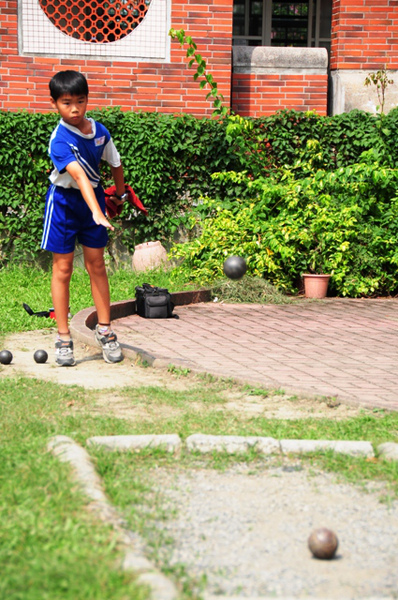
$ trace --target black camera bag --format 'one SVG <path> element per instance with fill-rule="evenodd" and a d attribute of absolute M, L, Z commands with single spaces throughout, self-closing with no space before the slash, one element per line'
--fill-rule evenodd
<path fill-rule="evenodd" d="M 177 317 L 173 314 L 174 304 L 171 300 L 171 296 L 168 290 L 164 288 L 156 287 L 146 283 L 141 286 L 137 286 L 135 289 L 136 293 L 136 311 L 139 316 L 146 318 L 164 318 Z"/>

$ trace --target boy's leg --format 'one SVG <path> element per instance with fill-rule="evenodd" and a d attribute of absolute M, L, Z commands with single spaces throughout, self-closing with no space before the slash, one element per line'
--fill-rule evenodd
<path fill-rule="evenodd" d="M 58 338 L 55 345 L 56 349 L 56 363 L 62 366 L 73 366 L 75 362 L 73 354 L 73 343 L 70 337 L 68 318 L 69 308 L 69 286 L 71 277 L 73 270 L 73 260 L 74 252 L 64 254 L 53 253 L 53 266 L 51 288 L 53 303 L 58 330 Z"/>
<path fill-rule="evenodd" d="M 120 362 L 123 357 L 117 338 L 110 326 L 110 299 L 109 284 L 104 259 L 104 248 L 91 248 L 83 245 L 83 249 L 85 265 L 90 277 L 92 296 L 97 312 L 98 325 L 96 327 L 95 337 L 98 344 L 102 349 L 105 361 L 111 363 Z"/>
<path fill-rule="evenodd" d="M 110 296 L 108 279 L 104 259 L 104 248 L 89 248 L 83 245 L 84 260 L 86 268 L 90 277 L 91 290 L 93 299 L 97 312 L 98 322 L 102 324 L 110 324 Z"/>
<path fill-rule="evenodd" d="M 54 309 L 58 328 L 58 331 L 64 340 L 70 338 L 68 321 L 69 305 L 69 286 L 71 277 L 73 270 L 73 262 L 74 252 L 66 254 L 61 254 L 53 253 L 53 266 L 51 288 Z"/>

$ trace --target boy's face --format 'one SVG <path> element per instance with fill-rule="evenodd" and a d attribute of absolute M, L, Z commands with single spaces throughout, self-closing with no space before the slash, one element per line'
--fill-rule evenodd
<path fill-rule="evenodd" d="M 88 97 L 84 95 L 79 96 L 67 94 L 62 94 L 56 101 L 51 98 L 51 103 L 54 109 L 56 109 L 66 123 L 80 129 L 83 125 L 88 102 Z"/>

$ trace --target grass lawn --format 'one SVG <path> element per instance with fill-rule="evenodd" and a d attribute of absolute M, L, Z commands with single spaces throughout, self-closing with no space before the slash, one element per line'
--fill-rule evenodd
<path fill-rule="evenodd" d="M 84 393 L 80 390 L 24 379 L 8 379 L 2 371 L 0 375 L 1 404 L 0 467 L 0 562 L 2 575 L 0 579 L 0 597 L 8 600 L 105 599 L 146 598 L 146 591 L 137 589 L 131 576 L 121 573 L 113 567 L 118 557 L 114 534 L 109 528 L 94 521 L 92 515 L 84 509 L 85 499 L 70 485 L 68 469 L 46 451 L 47 440 L 54 434 L 64 432 L 72 433 L 72 424 L 64 415 L 66 403 L 77 398 L 84 403 Z"/>
<path fill-rule="evenodd" d="M 22 265 L 20 266 L 12 265 L 6 268 L 0 269 L 0 288 L 8 291 L 0 296 L 0 343 L 5 334 L 18 331 L 26 331 L 54 326 L 54 321 L 48 318 L 29 316 L 22 306 L 25 302 L 35 312 L 48 310 L 52 305 L 50 286 L 51 282 L 51 270 L 47 271 L 31 266 Z M 109 276 L 111 298 L 113 302 L 131 299 L 135 297 L 135 287 L 146 281 L 145 275 L 135 273 L 130 270 L 119 270 L 112 272 L 110 269 Z M 76 268 L 72 276 L 70 291 L 70 302 L 72 314 L 93 305 L 88 274 L 82 269 Z M 163 287 L 168 287 L 170 291 L 181 291 L 185 289 L 193 289 L 193 285 L 180 278 L 177 270 L 168 273 L 161 270 L 151 271 L 149 283 Z"/>
<path fill-rule="evenodd" d="M 189 392 L 152 386 L 124 388 L 116 392 L 130 404 L 145 403 L 146 413 L 131 420 L 105 410 L 93 410 L 103 394 L 113 395 L 114 391 L 88 391 L 76 386 L 64 386 L 22 377 L 12 378 L 7 375 L 7 367 L 0 366 L 0 597 L 9 600 L 125 600 L 147 598 L 147 590 L 137 587 L 131 574 L 124 574 L 115 568 L 120 557 L 113 532 L 106 525 L 96 522 L 85 508 L 86 501 L 70 481 L 68 468 L 47 452 L 47 441 L 56 434 L 68 435 L 84 446 L 87 438 L 96 435 L 160 433 L 177 433 L 183 438 L 195 433 L 273 436 L 277 438 L 311 438 L 369 440 L 375 445 L 387 441 L 398 442 L 398 414 L 381 411 L 362 411 L 357 416 L 341 420 L 307 418 L 288 420 L 268 419 L 260 415 L 243 419 L 240 414 L 226 408 L 226 392 L 239 390 L 232 382 L 191 376 Z M 153 454 L 112 454 L 90 449 L 112 501 L 127 514 L 133 527 L 144 535 L 152 519 L 135 508 L 135 501 L 150 488 L 150 470 L 157 465 L 174 466 L 176 460 L 160 452 Z M 50 308 L 49 274 L 26 268 L 0 269 L 0 284 L 7 293 L 0 298 L 0 320 L 4 333 L 54 326 L 51 320 L 29 317 L 22 308 L 22 302 L 27 302 L 35 311 Z M 335 472 L 356 484 L 369 480 L 384 482 L 385 500 L 398 495 L 398 464 L 380 460 L 354 459 L 329 453 L 307 456 L 302 461 L 319 468 Z M 267 467 L 254 452 L 241 457 L 211 456 L 206 458 L 182 454 L 178 464 L 184 467 L 224 468 L 238 460 Z M 142 283 L 142 277 L 134 281 L 130 273 L 122 272 L 111 278 L 114 301 L 133 297 L 135 285 Z M 71 302 L 74 312 L 91 304 L 86 277 L 83 272 L 77 272 Z M 184 282 L 160 280 L 153 282 L 173 290 L 180 289 Z M 179 573 L 185 597 L 190 595 L 190 583 Z M 157 516 L 163 509 L 155 497 L 152 505 Z M 165 541 L 160 537 L 152 544 L 153 558 L 157 558 L 156 545 Z M 184 372 L 169 372 L 170 378 L 182 377 Z M 247 388 L 245 392 L 259 394 L 268 392 Z"/>
<path fill-rule="evenodd" d="M 58 462 L 46 449 L 48 439 L 55 434 L 69 435 L 83 445 L 89 436 L 110 434 L 177 433 L 183 438 L 198 431 L 216 434 L 266 435 L 278 438 L 319 437 L 346 439 L 368 439 L 376 444 L 385 440 L 398 441 L 398 414 L 367 413 L 343 422 L 311 419 L 287 421 L 259 418 L 242 419 L 232 412 L 218 410 L 225 400 L 223 391 L 234 384 L 198 378 L 189 394 L 158 388 L 124 388 L 123 393 L 129 402 L 144 402 L 153 409 L 150 418 L 128 420 L 91 412 L 101 391 L 86 391 L 75 386 L 64 386 L 23 378 L 13 379 L 6 376 L 6 367 L 0 370 L 1 411 L 0 456 L 0 535 L 2 542 L 0 548 L 0 596 L 9 600 L 58 599 L 105 599 L 145 598 L 145 590 L 136 589 L 132 576 L 120 573 L 115 567 L 119 556 L 113 532 L 104 525 L 94 522 L 79 492 L 70 484 L 68 467 Z M 159 452 L 155 455 L 112 454 L 91 450 L 111 500 L 126 512 L 132 525 L 144 535 L 151 523 L 147 516 L 134 509 L 134 499 L 143 494 L 149 485 L 148 474 L 155 464 L 173 466 L 175 460 Z M 385 481 L 389 496 L 394 496 L 398 491 L 398 464 L 379 460 L 354 459 L 326 453 L 304 459 L 317 467 L 335 471 L 356 483 L 368 480 Z M 261 460 L 253 453 L 242 458 L 222 456 L 204 458 L 181 456 L 180 466 L 224 468 L 236 460 L 250 461 L 255 465 Z M 166 418 L 159 409 L 166 405 L 175 409 Z M 153 499 L 157 516 L 162 508 Z M 153 546 L 153 556 L 156 560 L 156 547 L 160 539 Z M 185 586 L 185 593 L 189 595 L 189 581 Z"/>

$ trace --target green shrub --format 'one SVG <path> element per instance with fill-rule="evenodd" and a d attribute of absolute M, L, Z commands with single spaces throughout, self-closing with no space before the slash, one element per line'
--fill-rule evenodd
<path fill-rule="evenodd" d="M 374 149 L 378 151 L 378 164 L 390 166 L 398 162 L 398 148 L 393 133 L 398 125 L 398 109 L 377 117 L 358 111 L 334 117 L 321 117 L 312 112 L 281 111 L 269 117 L 250 119 L 233 116 L 222 119 L 197 119 L 188 115 L 165 115 L 158 113 L 134 113 L 113 109 L 95 110 L 89 113 L 108 127 L 119 149 L 126 172 L 126 181 L 132 185 L 149 211 L 148 218 L 126 206 L 120 220 L 115 220 L 116 230 L 110 237 L 120 239 L 130 250 L 138 243 L 154 239 L 170 242 L 178 229 L 186 225 L 193 207 L 200 204 L 202 195 L 213 198 L 222 203 L 229 199 L 234 203 L 236 198 L 246 201 L 253 197 L 251 188 L 237 178 L 213 179 L 214 172 L 243 172 L 254 181 L 290 168 L 292 177 L 298 180 L 317 168 L 329 171 L 357 163 L 363 151 Z M 49 137 L 58 120 L 58 114 L 35 114 L 0 111 L 0 134 L 2 142 L 0 149 L 0 265 L 14 259 L 37 258 L 40 254 L 44 202 L 51 165 L 47 152 Z M 104 167 L 103 176 L 105 185 L 111 182 L 109 170 Z"/>
<path fill-rule="evenodd" d="M 46 114 L 9 113 L 0 111 L 0 136 L 1 140 L 0 153 L 0 264 L 8 260 L 12 252 L 16 257 L 33 256 L 37 254 L 41 239 L 44 202 L 50 165 L 50 161 L 47 157 L 47 148 L 50 135 L 57 121 L 56 115 Z"/>
<path fill-rule="evenodd" d="M 291 166 L 300 158 L 305 161 L 309 155 L 307 144 L 308 140 L 315 140 L 319 142 L 322 152 L 319 167 L 328 170 L 357 163 L 362 153 L 372 149 L 378 152 L 378 159 L 381 164 L 392 167 L 396 165 L 398 160 L 398 145 L 394 135 L 398 122 L 398 109 L 394 109 L 387 115 L 375 115 L 357 110 L 330 117 L 322 117 L 311 111 L 304 113 L 286 110 L 280 111 L 274 115 L 253 120 L 253 130 L 242 134 L 242 139 L 250 138 L 252 144 L 258 143 L 262 155 L 266 154 L 267 160 L 253 161 L 253 152 L 247 155 L 249 160 L 242 166 L 255 176 L 265 175 L 264 168 L 268 170 L 269 163 L 276 167 Z"/>
<path fill-rule="evenodd" d="M 149 210 L 149 216 L 145 217 L 126 206 L 123 215 L 124 224 L 116 233 L 131 250 L 137 243 L 153 239 L 170 239 L 183 221 L 186 208 L 204 192 L 211 191 L 212 182 L 211 177 L 212 172 L 226 168 L 237 168 L 237 162 L 228 153 L 223 124 L 204 119 L 199 120 L 187 115 L 173 116 L 156 113 L 124 113 L 117 109 L 90 112 L 91 116 L 101 121 L 112 133 L 123 161 L 126 181 L 132 185 L 144 204 Z M 0 263 L 4 263 L 12 256 L 18 259 L 37 256 L 40 245 L 45 196 L 48 185 L 48 176 L 52 166 L 47 154 L 47 147 L 51 133 L 59 118 L 53 113 L 43 114 L 0 112 L 0 134 L 2 141 L 0 152 L 1 167 L 0 178 Z M 109 169 L 105 167 L 103 171 L 103 180 L 105 185 L 111 182 Z"/>
<path fill-rule="evenodd" d="M 380 166 L 377 162 L 362 162 L 348 167 L 340 167 L 334 171 L 316 170 L 300 180 L 292 170 L 286 170 L 281 177 L 273 177 L 253 179 L 244 174 L 222 173 L 215 175 L 216 180 L 231 180 L 231 185 L 246 186 L 247 192 L 243 197 L 221 201 L 207 198 L 204 204 L 209 213 L 200 223 L 202 234 L 192 242 L 176 246 L 173 251 L 175 258 L 183 260 L 180 268 L 199 281 L 220 277 L 225 257 L 234 254 L 245 256 L 250 274 L 263 276 L 274 285 L 288 292 L 297 292 L 302 272 L 326 272 L 332 274 L 331 289 L 339 295 L 354 297 L 364 295 L 397 293 L 398 287 L 398 170 Z M 363 157 L 369 161 L 369 154 Z"/>

